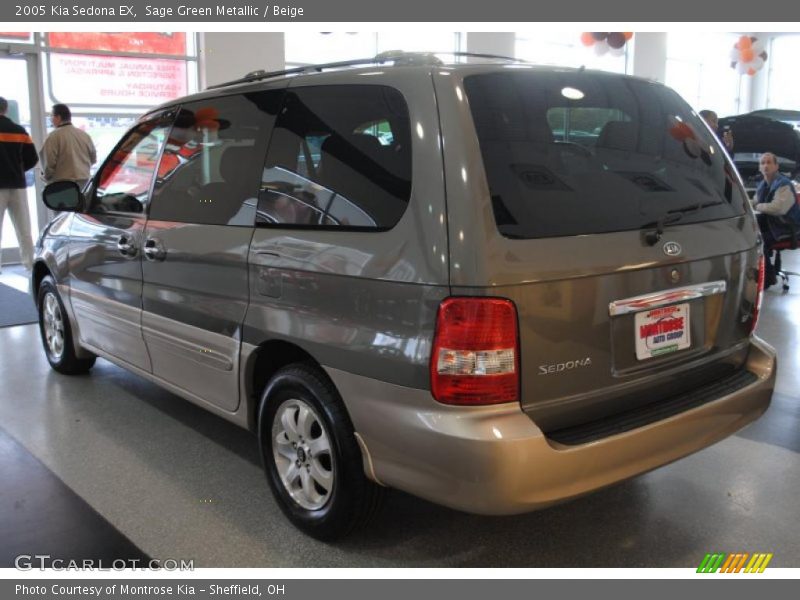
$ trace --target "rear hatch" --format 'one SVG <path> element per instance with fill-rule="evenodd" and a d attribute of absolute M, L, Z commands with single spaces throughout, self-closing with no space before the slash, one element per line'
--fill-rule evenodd
<path fill-rule="evenodd" d="M 519 313 L 521 406 L 544 431 L 552 434 L 615 415 L 633 413 L 735 378 L 746 358 L 756 293 L 758 256 L 755 226 L 741 182 L 711 131 L 671 89 L 646 81 L 608 74 L 577 71 L 519 72 L 473 74 L 463 80 L 479 140 L 497 233 L 486 251 L 493 276 L 481 293 L 513 299 Z M 475 293 L 475 289 L 455 287 L 454 293 Z"/>

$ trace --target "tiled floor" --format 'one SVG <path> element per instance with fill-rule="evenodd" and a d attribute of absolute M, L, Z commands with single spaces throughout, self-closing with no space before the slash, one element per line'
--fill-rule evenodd
<path fill-rule="evenodd" d="M 772 566 L 800 567 L 798 503 L 800 482 L 800 276 L 788 294 L 768 290 L 758 333 L 778 349 L 780 362 L 776 395 L 769 411 L 758 422 L 737 435 L 672 465 L 578 500 L 540 512 L 516 517 L 492 518 L 462 514 L 395 492 L 371 529 L 334 547 L 309 539 L 290 527 L 272 500 L 262 473 L 253 436 L 102 360 L 87 377 L 67 378 L 50 370 L 40 348 L 35 325 L 0 329 L 0 427 L 145 554 L 158 558 L 194 559 L 197 566 L 365 567 L 388 566 L 692 567 L 709 551 L 773 552 Z M 31 552 L 47 550 L 48 528 L 42 521 L 39 541 L 32 540 Z M 800 256 L 786 256 L 785 266 L 800 272 Z M 0 281 L 17 281 L 6 269 Z M 0 521 L 7 517 L 8 506 L 0 506 Z"/>

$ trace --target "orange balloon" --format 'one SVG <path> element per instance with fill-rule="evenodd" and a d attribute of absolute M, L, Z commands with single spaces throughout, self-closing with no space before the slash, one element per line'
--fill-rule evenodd
<path fill-rule="evenodd" d="M 633 36 L 633 32 L 623 32 L 623 34 L 625 38 L 626 41 L 629 41 Z"/>
<path fill-rule="evenodd" d="M 740 36 L 737 46 L 739 50 L 749 49 L 752 45 L 752 39 L 748 36 Z"/>
<path fill-rule="evenodd" d="M 581 42 L 583 45 L 588 47 L 594 45 L 595 41 L 594 37 L 593 37 L 592 33 L 588 32 L 583 32 L 581 35 Z"/>
<path fill-rule="evenodd" d="M 754 68 L 749 68 L 747 72 L 747 74 L 751 76 L 755 75 L 756 71 Z"/>
<path fill-rule="evenodd" d="M 752 61 L 755 57 L 755 53 L 751 47 L 744 49 L 740 50 L 740 54 L 741 62 L 747 63 Z"/>
<path fill-rule="evenodd" d="M 669 129 L 670 135 L 677 140 L 682 142 L 690 139 L 694 139 L 695 137 L 694 133 L 691 127 L 687 124 L 682 122 L 678 122 Z"/>

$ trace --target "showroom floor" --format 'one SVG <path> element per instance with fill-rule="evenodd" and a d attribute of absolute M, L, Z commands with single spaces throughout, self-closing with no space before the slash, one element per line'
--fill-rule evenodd
<path fill-rule="evenodd" d="M 40 347 L 36 325 L 0 328 L 0 567 L 9 566 L 17 554 L 46 554 L 67 559 L 114 556 L 194 560 L 196 567 L 696 567 L 707 552 L 774 552 L 771 567 L 800 567 L 800 521 L 796 518 L 800 488 L 800 276 L 788 294 L 772 289 L 767 293 L 758 333 L 779 350 L 778 384 L 771 408 L 759 421 L 737 435 L 667 467 L 575 501 L 540 512 L 516 517 L 492 518 L 461 514 L 394 491 L 371 529 L 335 546 L 319 543 L 292 529 L 273 502 L 261 471 L 255 440 L 250 434 L 105 361 L 99 361 L 89 376 L 68 378 L 51 371 Z M 0 283 L 26 288 L 19 268 L 3 270 Z M 785 258 L 785 266 L 800 272 L 800 252 Z M 89 529 L 90 537 L 75 534 Z"/>

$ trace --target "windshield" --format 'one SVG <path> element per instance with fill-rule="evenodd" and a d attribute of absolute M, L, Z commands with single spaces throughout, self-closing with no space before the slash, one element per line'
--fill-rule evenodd
<path fill-rule="evenodd" d="M 485 166 L 497 226 L 503 235 L 516 238 L 552 237 L 639 229 L 648 226 L 673 210 L 693 205 L 701 207 L 683 216 L 681 224 L 738 216 L 745 212 L 745 197 L 734 170 L 713 134 L 676 93 L 664 86 L 611 74 L 565 71 L 561 72 L 506 72 L 468 76 L 465 84 Z"/>

